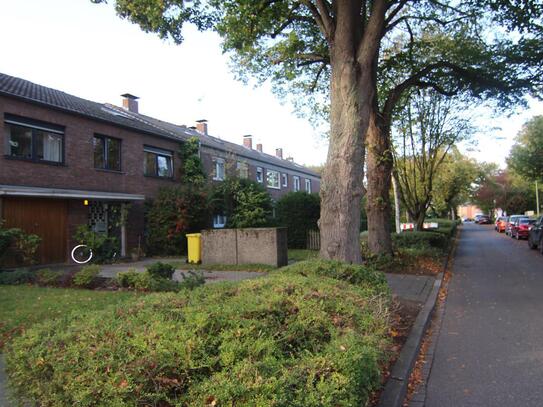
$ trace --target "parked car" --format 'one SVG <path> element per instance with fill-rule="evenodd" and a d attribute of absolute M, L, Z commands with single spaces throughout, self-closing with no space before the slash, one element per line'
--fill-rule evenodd
<path fill-rule="evenodd" d="M 476 220 L 475 222 L 478 224 L 491 224 L 492 222 L 490 217 L 486 215 L 480 215 Z"/>
<path fill-rule="evenodd" d="M 521 239 L 528 239 L 528 234 L 530 227 L 534 224 L 536 220 L 527 217 L 525 218 L 517 218 L 512 225 L 510 234 L 511 238 L 516 238 L 517 240 Z"/>
<path fill-rule="evenodd" d="M 543 215 L 530 227 L 528 235 L 528 245 L 530 249 L 534 249 L 538 248 L 541 254 L 543 254 Z"/>
<path fill-rule="evenodd" d="M 500 217 L 498 217 L 495 223 L 495 230 L 499 233 L 505 232 L 506 226 L 508 221 L 508 217 L 504 216 Z"/>
<path fill-rule="evenodd" d="M 512 224 L 518 218 L 524 218 L 527 216 L 525 215 L 510 215 L 506 224 L 505 233 L 505 234 L 510 236 L 510 231 Z"/>

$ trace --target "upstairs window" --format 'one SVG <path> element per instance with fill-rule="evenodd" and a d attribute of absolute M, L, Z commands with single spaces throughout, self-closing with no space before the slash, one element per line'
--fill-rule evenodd
<path fill-rule="evenodd" d="M 148 146 L 144 146 L 144 175 L 163 178 L 173 178 L 173 153 L 170 151 Z"/>
<path fill-rule="evenodd" d="M 279 189 L 280 189 L 280 177 L 279 172 L 271 170 L 267 170 L 267 184 L 268 188 Z"/>
<path fill-rule="evenodd" d="M 287 186 L 288 188 L 288 175 L 284 173 L 282 175 L 282 186 L 286 188 Z"/>
<path fill-rule="evenodd" d="M 64 145 L 64 128 L 60 126 L 46 123 L 30 119 L 21 118 L 17 116 L 5 114 L 5 130 L 6 154 L 10 157 L 40 162 L 56 163 L 58 164 L 63 163 Z"/>
<path fill-rule="evenodd" d="M 121 140 L 119 139 L 101 135 L 95 135 L 93 139 L 94 161 L 94 168 L 115 171 L 121 171 Z"/>
<path fill-rule="evenodd" d="M 244 179 L 250 178 L 249 177 L 249 168 L 248 164 L 244 162 L 238 161 L 237 164 L 237 169 L 238 177 Z"/>
<path fill-rule="evenodd" d="M 293 179 L 293 189 L 295 192 L 300 191 L 300 178 L 298 176 L 294 176 Z"/>
<path fill-rule="evenodd" d="M 306 192 L 311 193 L 311 180 L 309 179 L 305 179 L 305 188 Z"/>
<path fill-rule="evenodd" d="M 213 180 L 220 181 L 224 180 L 225 176 L 225 160 L 221 158 L 215 158 L 213 159 L 214 165 L 214 169 Z"/>
<path fill-rule="evenodd" d="M 262 183 L 263 183 L 263 168 L 261 167 L 257 167 L 256 172 L 256 178 L 257 182 Z"/>

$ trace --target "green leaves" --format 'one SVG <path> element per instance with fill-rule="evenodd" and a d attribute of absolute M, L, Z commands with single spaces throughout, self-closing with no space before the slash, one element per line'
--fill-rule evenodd
<path fill-rule="evenodd" d="M 543 180 L 543 116 L 536 116 L 524 124 L 523 128 L 517 137 L 516 142 L 512 149 L 507 161 L 509 166 L 517 173 L 533 181 L 539 181 Z"/>

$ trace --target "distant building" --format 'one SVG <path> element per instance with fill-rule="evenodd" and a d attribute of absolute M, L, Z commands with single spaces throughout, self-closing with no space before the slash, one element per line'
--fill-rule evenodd
<path fill-rule="evenodd" d="M 221 182 L 227 176 L 237 176 L 250 179 L 263 184 L 275 200 L 289 191 L 320 192 L 320 174 L 297 164 L 290 158 L 283 158 L 283 149 L 277 148 L 274 155 L 265 154 L 260 143 L 253 150 L 253 138 L 249 135 L 243 136 L 243 146 L 208 135 L 208 123 L 202 119 L 193 127 L 172 124 L 138 113 L 138 97 L 127 93 L 123 95 L 122 107 L 90 101 L 11 76 L 0 74 L 0 134 L 3 140 L 0 144 L 0 213 L 6 227 L 18 227 L 41 236 L 40 259 L 42 263 L 67 262 L 70 248 L 74 246 L 73 235 L 78 225 L 87 224 L 96 231 L 117 235 L 122 242 L 123 254 L 144 240 L 144 200 L 155 197 L 160 187 L 172 185 L 179 180 L 180 159 L 178 153 L 180 144 L 193 136 L 200 140 L 200 155 L 211 182 Z M 123 207 L 128 209 L 128 221 L 122 229 L 117 221 Z M 224 225 L 224 218 L 218 213 L 214 222 L 217 227 Z"/>
<path fill-rule="evenodd" d="M 471 219 L 473 219 L 476 215 L 485 213 L 478 207 L 479 206 L 469 204 L 471 205 L 463 205 L 458 207 L 458 216 L 462 219 L 466 218 Z"/>

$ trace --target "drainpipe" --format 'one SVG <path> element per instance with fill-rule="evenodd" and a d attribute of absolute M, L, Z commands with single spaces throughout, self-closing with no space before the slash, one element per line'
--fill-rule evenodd
<path fill-rule="evenodd" d="M 537 214 L 538 218 L 540 215 L 540 209 L 539 196 L 538 183 L 536 180 L 535 182 L 536 196 Z"/>
<path fill-rule="evenodd" d="M 122 257 L 126 257 L 126 212 L 127 208 L 125 203 L 121 203 L 121 255 Z"/>

